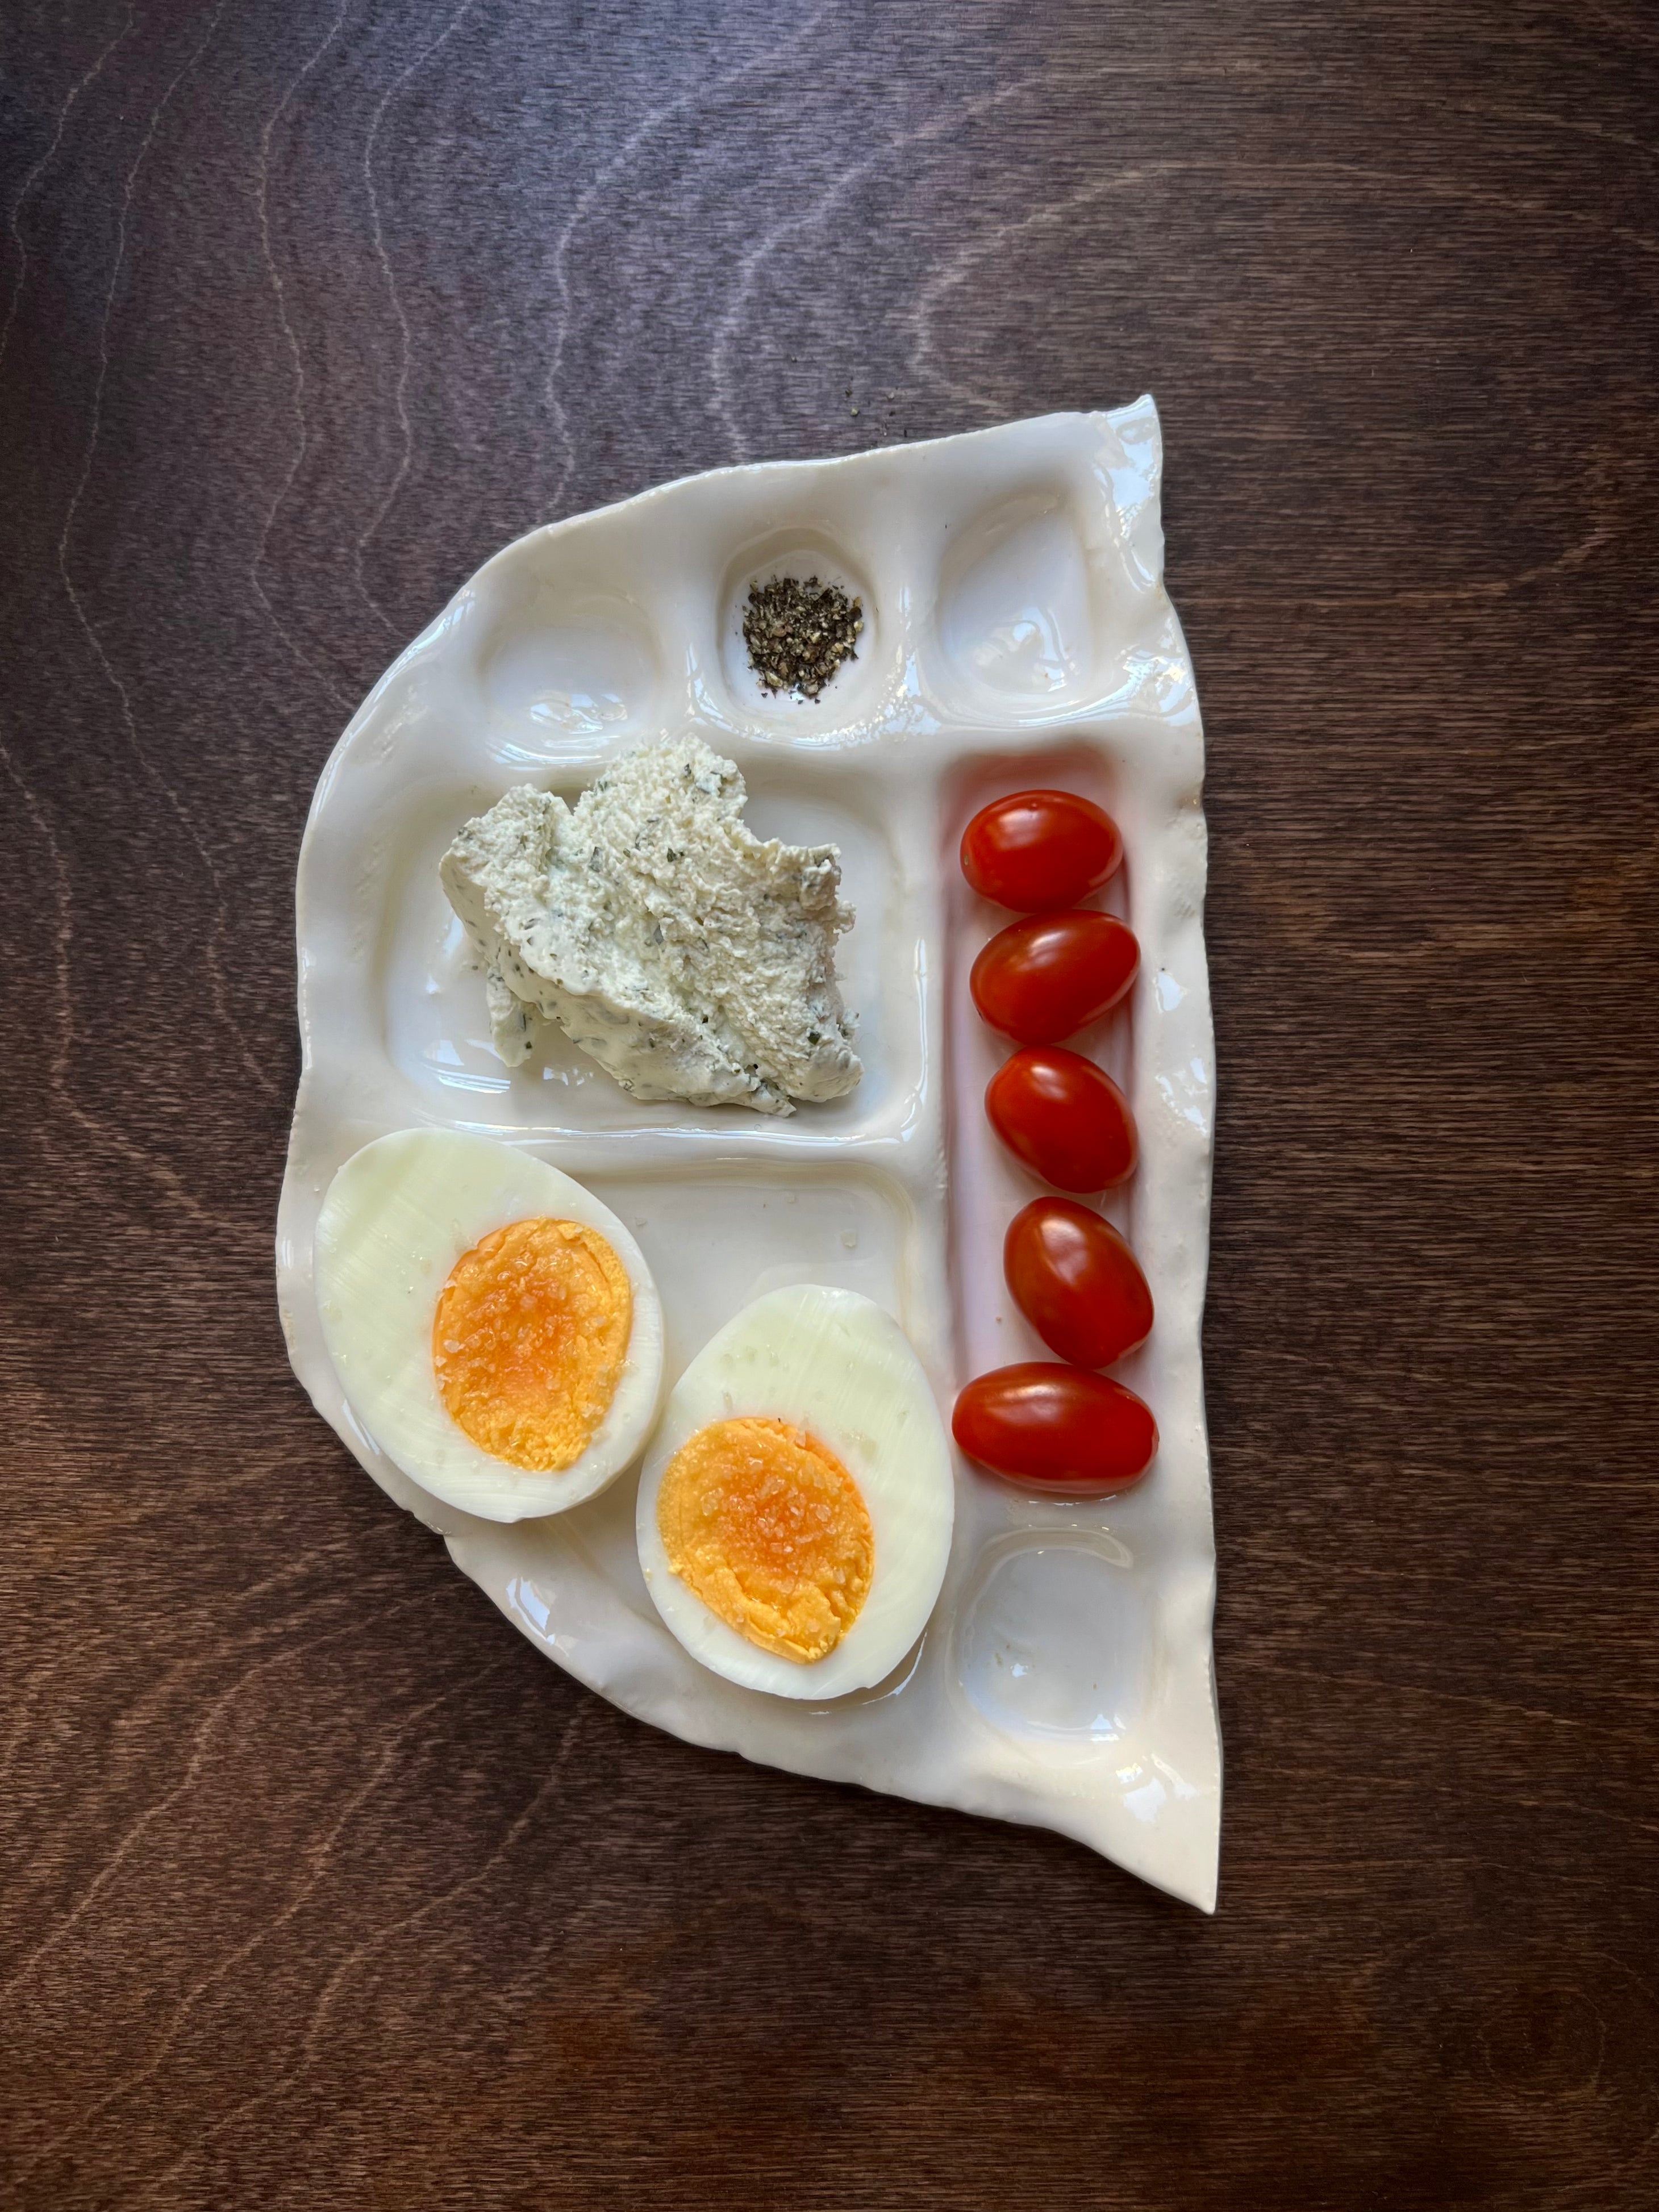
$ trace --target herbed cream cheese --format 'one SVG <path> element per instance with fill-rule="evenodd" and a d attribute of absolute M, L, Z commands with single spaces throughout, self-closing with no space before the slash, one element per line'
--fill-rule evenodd
<path fill-rule="evenodd" d="M 553 1022 L 637 1099 L 742 1104 L 765 1114 L 790 1115 L 793 1100 L 823 1101 L 850 1092 L 862 1075 L 834 970 L 835 940 L 854 918 L 839 899 L 839 849 L 758 840 L 741 819 L 747 791 L 738 769 L 693 736 L 637 750 L 611 767 L 570 807 L 558 796 L 521 786 L 463 828 L 441 862 L 442 884 L 483 962 L 495 1049 L 509 1066 L 530 1054 L 540 1019 Z"/>

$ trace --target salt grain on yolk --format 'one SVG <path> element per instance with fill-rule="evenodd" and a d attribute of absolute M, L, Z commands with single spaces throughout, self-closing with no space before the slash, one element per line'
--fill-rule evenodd
<path fill-rule="evenodd" d="M 586 1450 L 606 1415 L 621 1377 L 632 1326 L 632 1291 L 627 1272 L 611 1245 L 593 1229 L 568 1220 L 532 1218 L 513 1223 L 486 1237 L 457 1261 L 437 1302 L 433 1330 L 433 1364 L 444 1402 L 455 1422 L 484 1452 L 528 1471 L 556 1472 L 568 1468 Z"/>
<path fill-rule="evenodd" d="M 777 1419 L 747 1417 L 717 1422 L 698 1431 L 676 1454 L 665 1473 L 658 1502 L 659 1525 L 671 1569 L 726 1623 L 762 1649 L 805 1664 L 833 1650 L 856 1619 L 871 1589 L 874 1547 L 870 1517 L 853 1476 L 830 1452 L 805 1433 Z"/>

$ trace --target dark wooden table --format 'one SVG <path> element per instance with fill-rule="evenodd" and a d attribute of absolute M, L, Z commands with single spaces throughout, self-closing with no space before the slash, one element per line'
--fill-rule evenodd
<path fill-rule="evenodd" d="M 5 1544 L 0 1559 L 0 2201 L 34 2212 L 88 2208 L 799 2208 L 799 2212 L 1344 2212 L 1346 2207 L 1649 2208 L 1659 2202 L 1654 1235 L 1659 693 L 1659 19 L 1638 0 L 1223 6 L 1218 0 L 534 5 L 534 0 L 19 0 L 5 11 L 0 338 Z M 294 1080 L 291 876 L 313 781 L 359 695 L 482 557 L 525 527 L 734 457 L 815 454 L 1130 398 L 1147 387 L 1164 410 L 1170 581 L 1195 653 L 1210 741 L 1211 933 L 1222 1099 L 1206 1347 L 1222 1576 L 1218 1641 L 1229 1774 L 1219 1916 L 1206 1921 L 1062 1841 L 749 1769 L 635 1725 L 547 1665 L 348 1461 L 289 1379 L 271 1291 L 271 1224 Z"/>

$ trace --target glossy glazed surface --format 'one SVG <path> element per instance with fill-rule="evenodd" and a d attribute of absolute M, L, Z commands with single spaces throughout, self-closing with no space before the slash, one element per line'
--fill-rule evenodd
<path fill-rule="evenodd" d="M 294 1364 L 319 1407 L 390 1494 L 445 1534 L 456 1560 L 549 1655 L 629 1710 L 685 1736 L 776 1765 L 1061 1829 L 1206 1910 L 1214 1901 L 1220 1772 L 1209 1644 L 1214 1567 L 1198 1344 L 1207 1233 L 1211 1034 L 1202 936 L 1201 734 L 1190 665 L 1162 580 L 1158 421 L 1146 399 L 1110 415 L 1058 416 L 848 460 L 716 471 L 520 539 L 488 563 L 391 668 L 355 718 L 319 784 L 298 876 L 301 1019 L 306 1056 L 279 1225 L 280 1301 Z M 437 1504 L 409 1484 L 353 1422 L 320 1341 L 310 1275 L 319 1193 L 343 1158 L 382 1130 L 425 1121 L 520 1141 L 590 1187 L 636 1235 L 663 1296 L 668 1382 L 748 1299 L 790 1281 L 849 1286 L 885 1305 L 914 1342 L 944 1412 L 971 1375 L 1042 1351 L 1001 1283 L 1002 1234 L 1036 1186 L 994 1137 L 979 1102 L 1005 1050 L 968 1002 L 971 960 L 1007 915 L 975 897 L 956 865 L 964 825 L 991 799 L 1037 784 L 1078 791 L 1109 809 L 1128 856 L 1098 901 L 1135 929 L 1142 967 L 1129 1003 L 1078 1041 L 1127 1085 L 1141 1133 L 1140 1170 L 1110 1208 L 1146 1268 L 1160 1322 L 1120 1375 L 1155 1407 L 1164 1443 L 1137 1491 L 1103 1504 L 1023 1493 L 960 1467 L 956 1533 L 941 1600 L 922 1641 L 887 1685 L 835 1702 L 782 1704 L 699 1669 L 651 1613 L 633 1547 L 633 1478 L 555 1522 L 495 1528 Z M 859 914 L 840 962 L 866 1075 L 853 1095 L 759 1129 L 718 1110 L 640 1105 L 574 1052 L 556 1046 L 510 1074 L 489 1049 L 482 988 L 436 882 L 436 858 L 459 821 L 526 779 L 573 793 L 622 749 L 690 726 L 739 765 L 760 832 L 842 845 L 845 895 Z M 737 623 L 749 580 L 802 558 L 860 592 L 867 612 L 860 654 L 815 705 L 767 695 L 744 665 Z M 1094 1694 L 1104 1602 L 1122 1677 Z M 1032 659 L 1022 641 L 1064 633 L 1065 654 Z M 1089 1713 L 1074 1727 L 1029 1725 L 1035 1709 Z"/>

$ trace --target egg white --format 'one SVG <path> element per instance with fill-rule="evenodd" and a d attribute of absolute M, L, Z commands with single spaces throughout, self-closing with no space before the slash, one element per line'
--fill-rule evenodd
<path fill-rule="evenodd" d="M 637 1243 L 617 1217 L 580 1184 L 527 1152 L 485 1137 L 429 1128 L 387 1134 L 360 1150 L 337 1170 L 325 1199 L 315 1236 L 316 1290 L 325 1340 L 353 1412 L 371 1437 L 412 1480 L 434 1497 L 486 1520 L 509 1522 L 560 1512 L 592 1498 L 635 1458 L 653 1422 L 660 1393 L 663 1333 L 659 1296 Z M 432 1359 L 433 1320 L 438 1297 L 457 1261 L 492 1231 L 530 1217 L 568 1219 L 594 1229 L 611 1244 L 628 1276 L 632 1293 L 632 1325 L 623 1373 L 605 1418 L 586 1449 L 566 1470 L 552 1473 L 523 1470 L 480 1449 L 453 1419 L 442 1399 Z"/>
<path fill-rule="evenodd" d="M 797 1285 L 760 1297 L 730 1322 L 690 1364 L 674 1389 L 641 1473 L 635 1518 L 639 1554 L 647 1589 L 665 1625 L 694 1658 L 737 1684 L 795 1699 L 827 1698 L 873 1686 L 892 1672 L 919 1638 L 937 1601 L 949 1556 L 954 1515 L 954 1479 L 945 1431 L 919 1359 L 896 1322 L 872 1301 L 843 1289 Z M 762 1650 L 721 1620 L 670 1568 L 657 1517 L 664 1472 L 683 1443 L 710 1423 L 746 1416 L 780 1418 L 803 1429 L 836 1455 L 858 1486 L 872 1524 L 873 1569 L 870 1593 L 852 1627 L 823 1658 L 803 1664 Z"/>

